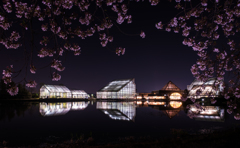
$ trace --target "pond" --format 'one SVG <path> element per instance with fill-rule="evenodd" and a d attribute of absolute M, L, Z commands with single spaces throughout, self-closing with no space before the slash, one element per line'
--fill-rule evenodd
<path fill-rule="evenodd" d="M 194 134 L 202 132 L 225 129 L 238 126 L 240 122 L 234 119 L 233 116 L 226 113 L 226 109 L 222 106 L 206 106 L 206 111 L 191 119 L 187 114 L 189 110 L 194 110 L 194 106 L 187 109 L 185 104 L 177 101 L 163 102 L 157 102 L 139 101 L 127 102 L 99 101 L 95 102 L 89 101 L 83 101 L 81 102 L 56 102 L 52 103 L 42 102 L 34 102 L 0 103 L 0 141 L 7 140 L 5 141 L 23 142 L 21 141 L 42 142 L 51 139 L 66 139 L 77 138 L 83 135 L 86 137 L 89 136 L 105 138 L 114 138 L 132 136 L 169 137 L 174 129 L 183 130 L 190 134 Z"/>

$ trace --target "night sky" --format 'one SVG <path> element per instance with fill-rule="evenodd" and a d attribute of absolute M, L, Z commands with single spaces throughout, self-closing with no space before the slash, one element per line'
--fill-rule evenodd
<path fill-rule="evenodd" d="M 34 63 L 37 69 L 36 74 L 30 74 L 29 69 L 28 68 L 27 80 L 36 80 L 37 83 L 54 84 L 63 84 L 70 89 L 80 89 L 84 90 L 88 93 L 94 93 L 106 85 L 111 81 L 117 79 L 135 78 L 137 92 L 149 92 L 160 89 L 170 80 L 181 89 L 185 89 L 194 79 L 189 68 L 196 62 L 197 54 L 189 47 L 182 44 L 184 38 L 181 34 L 175 34 L 173 31 L 169 33 L 165 31 L 156 29 L 154 24 L 160 21 L 166 23 L 177 14 L 177 12 L 174 7 L 175 3 L 161 4 L 161 3 L 157 6 L 151 6 L 149 2 L 139 2 L 131 6 L 127 14 L 132 14 L 133 24 L 127 24 L 126 21 L 121 25 L 119 25 L 122 31 L 128 34 L 136 34 L 131 36 L 122 34 L 116 27 L 111 28 L 110 33 L 114 38 L 113 43 L 108 43 L 107 48 L 102 47 L 98 38 L 98 32 L 93 36 L 83 40 L 78 37 L 75 41 L 81 46 L 81 54 L 78 56 L 74 56 L 73 53 L 68 53 L 66 61 L 62 58 L 63 64 L 66 68 L 64 71 L 59 73 L 62 77 L 60 81 L 54 82 L 51 80 L 50 67 L 39 70 L 38 68 L 48 63 L 51 59 L 50 57 L 42 58 L 35 56 Z M 7 66 L 13 64 L 15 70 L 20 70 L 20 65 L 24 63 L 21 55 L 23 55 L 23 48 L 18 49 L 4 49 L 0 50 L 1 55 L 0 62 L 0 70 L 2 71 Z M 126 48 L 125 55 L 121 56 L 116 55 L 115 50 L 116 47 L 122 47 Z M 26 75 L 24 69 L 22 74 L 12 81 L 17 82 Z M 142 29 L 145 33 L 147 38 L 142 39 L 139 35 Z M 37 88 L 39 90 L 39 84 Z"/>

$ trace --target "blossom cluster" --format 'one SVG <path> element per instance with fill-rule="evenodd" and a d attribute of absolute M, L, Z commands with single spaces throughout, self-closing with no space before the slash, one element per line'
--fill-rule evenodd
<path fill-rule="evenodd" d="M 9 66 L 8 65 L 6 70 L 3 70 L 3 75 L 2 80 L 3 80 L 6 85 L 7 83 L 8 89 L 7 87 L 7 92 L 12 96 L 17 95 L 18 93 L 18 87 L 16 85 L 12 85 L 10 84 L 12 81 L 13 67 L 13 65 Z"/>
<path fill-rule="evenodd" d="M 13 65 L 9 66 L 11 67 L 7 66 L 7 69 L 2 71 L 4 72 L 2 73 L 3 75 L 2 80 L 3 80 L 5 84 L 11 83 L 12 81 L 12 75 L 13 69 Z"/>
<path fill-rule="evenodd" d="M 54 59 L 52 62 L 51 67 L 57 70 L 58 71 L 62 71 L 66 68 L 62 66 L 61 61 Z"/>
<path fill-rule="evenodd" d="M 41 58 L 48 56 L 51 57 L 57 52 L 51 49 L 49 49 L 45 47 L 43 47 L 39 52 L 38 56 Z"/>
<path fill-rule="evenodd" d="M 52 77 L 52 81 L 59 81 L 61 79 L 61 75 L 57 74 L 59 73 L 53 72 Z"/>
<path fill-rule="evenodd" d="M 34 81 L 28 81 L 30 82 L 26 83 L 26 86 L 32 88 L 36 87 L 37 83 Z"/>
<path fill-rule="evenodd" d="M 116 53 L 119 57 L 121 53 L 123 56 L 125 53 L 125 48 L 119 47 L 117 48 L 116 49 Z"/>

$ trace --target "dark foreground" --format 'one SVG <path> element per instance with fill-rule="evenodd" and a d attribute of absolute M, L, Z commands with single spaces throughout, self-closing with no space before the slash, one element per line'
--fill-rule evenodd
<path fill-rule="evenodd" d="M 0 147 L 8 148 L 13 147 L 23 148 L 27 147 L 29 148 L 33 147 L 40 148 L 38 147 L 45 148 L 80 148 L 78 147 L 85 148 L 146 148 L 176 148 L 203 148 L 201 147 L 208 148 L 218 148 L 224 147 L 239 148 L 240 144 L 240 128 L 233 128 L 223 131 L 218 131 L 214 132 L 208 131 L 211 133 L 205 134 L 189 134 L 181 130 L 172 130 L 172 137 L 168 138 L 156 138 L 145 136 L 147 137 L 120 137 L 116 139 L 108 138 L 95 138 L 91 136 L 86 136 L 82 135 L 77 138 L 72 139 L 67 141 L 55 141 L 53 140 L 48 142 L 36 144 L 32 144 L 18 145 L 4 141 L 0 142 Z"/>

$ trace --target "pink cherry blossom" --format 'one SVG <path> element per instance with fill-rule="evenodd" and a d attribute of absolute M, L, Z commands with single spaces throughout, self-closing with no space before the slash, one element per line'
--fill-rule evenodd
<path fill-rule="evenodd" d="M 154 26 L 158 29 L 163 29 L 163 25 L 161 21 Z"/>
<path fill-rule="evenodd" d="M 141 31 L 140 36 L 140 37 L 145 38 L 146 34 L 145 36 L 145 32 Z"/>
<path fill-rule="evenodd" d="M 125 48 L 119 47 L 117 48 L 116 49 L 116 53 L 119 57 L 122 52 L 122 55 L 126 54 L 125 53 Z"/>
<path fill-rule="evenodd" d="M 31 65 L 30 67 L 30 71 L 33 75 L 34 74 L 36 73 L 36 69 L 34 65 Z"/>
<path fill-rule="evenodd" d="M 211 99 L 211 104 L 214 104 L 218 101 L 216 99 L 212 98 Z"/>
<path fill-rule="evenodd" d="M 230 108 L 228 109 L 227 110 L 228 114 L 230 114 L 234 111 Z"/>
<path fill-rule="evenodd" d="M 52 81 L 59 81 L 61 79 L 61 75 L 60 75 L 55 72 L 53 72 L 52 77 Z"/>
<path fill-rule="evenodd" d="M 19 90 L 17 86 L 11 86 L 8 90 L 7 88 L 7 92 L 12 96 L 17 95 Z"/>
<path fill-rule="evenodd" d="M 36 87 L 37 83 L 34 81 L 28 81 L 30 82 L 26 83 L 26 86 L 32 88 Z"/>
<path fill-rule="evenodd" d="M 62 66 L 61 61 L 54 59 L 51 65 L 51 67 L 57 70 L 58 71 L 62 71 L 66 68 Z"/>
<path fill-rule="evenodd" d="M 237 120 L 240 120 L 240 114 L 238 112 L 235 116 L 234 114 L 234 118 Z"/>

